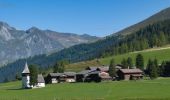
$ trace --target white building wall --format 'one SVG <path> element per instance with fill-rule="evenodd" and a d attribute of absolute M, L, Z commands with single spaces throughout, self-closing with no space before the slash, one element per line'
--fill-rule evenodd
<path fill-rule="evenodd" d="M 45 83 L 37 83 L 37 87 L 45 87 Z"/>
<path fill-rule="evenodd" d="M 58 83 L 58 80 L 56 78 L 52 78 L 51 83 Z"/>
<path fill-rule="evenodd" d="M 22 79 L 22 88 L 29 88 L 30 86 L 30 76 L 26 75 L 28 76 L 23 76 Z"/>

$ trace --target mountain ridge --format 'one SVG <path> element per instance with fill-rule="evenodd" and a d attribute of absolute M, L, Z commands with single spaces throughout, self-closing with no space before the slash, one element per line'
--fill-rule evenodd
<path fill-rule="evenodd" d="M 168 7 L 151 16 L 137 23 L 126 28 L 115 33 L 113 34 L 125 35 L 133 33 L 146 26 L 150 24 L 153 24 L 154 22 L 161 21 L 165 20 L 170 19 L 170 7 Z"/>
<path fill-rule="evenodd" d="M 74 33 L 65 33 L 57 32 L 50 30 L 42 30 L 36 27 L 32 27 L 27 30 L 18 30 L 13 27 L 12 27 L 6 23 L 1 21 L 0 24 L 0 63 L 1 65 L 14 61 L 18 59 L 25 58 L 36 55 L 48 53 L 52 51 L 55 52 L 59 51 L 65 48 L 67 48 L 71 46 L 83 43 L 87 43 L 97 41 L 99 38 L 95 36 L 86 35 L 86 37 L 82 35 L 78 35 Z"/>

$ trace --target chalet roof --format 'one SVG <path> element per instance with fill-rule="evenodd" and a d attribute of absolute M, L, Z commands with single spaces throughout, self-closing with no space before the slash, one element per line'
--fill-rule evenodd
<path fill-rule="evenodd" d="M 76 75 L 76 72 L 64 72 L 63 74 L 68 76 L 72 76 Z"/>
<path fill-rule="evenodd" d="M 131 73 L 129 74 L 134 73 L 143 73 L 143 71 L 139 69 L 120 69 L 121 72 L 126 74 L 127 73 Z"/>
<path fill-rule="evenodd" d="M 102 76 L 103 75 L 99 76 L 103 79 L 112 79 L 112 77 L 108 76 L 110 75 Z"/>
<path fill-rule="evenodd" d="M 62 75 L 62 73 L 50 73 L 49 75 L 53 77 L 54 77 Z"/>
<path fill-rule="evenodd" d="M 79 74 L 84 74 L 82 75 L 87 74 L 91 72 L 95 70 L 83 70 L 83 71 L 76 73 Z"/>
<path fill-rule="evenodd" d="M 27 62 L 26 61 L 24 69 L 22 73 L 30 73 Z"/>
<path fill-rule="evenodd" d="M 75 76 L 77 74 L 74 72 L 66 72 L 62 73 L 50 73 L 49 75 L 53 77 L 62 76 L 64 75 L 69 76 Z"/>
<path fill-rule="evenodd" d="M 99 71 L 91 71 L 93 72 L 89 72 L 89 74 L 99 74 L 101 72 Z"/>
<path fill-rule="evenodd" d="M 37 81 L 39 83 L 45 83 L 44 78 L 42 75 L 43 74 L 38 74 Z"/>
<path fill-rule="evenodd" d="M 108 71 L 109 70 L 109 66 L 104 66 L 96 68 L 101 71 Z"/>

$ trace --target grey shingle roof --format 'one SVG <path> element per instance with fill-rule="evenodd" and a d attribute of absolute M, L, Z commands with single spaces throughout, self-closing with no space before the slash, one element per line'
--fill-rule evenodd
<path fill-rule="evenodd" d="M 26 61 L 24 69 L 22 73 L 24 74 L 25 73 L 30 73 L 27 63 Z"/>
<path fill-rule="evenodd" d="M 87 74 L 93 71 L 94 70 L 83 70 L 83 71 L 76 73 L 79 74 Z"/>
<path fill-rule="evenodd" d="M 143 73 L 143 71 L 139 69 L 120 69 L 121 72 L 126 73 Z"/>
<path fill-rule="evenodd" d="M 77 74 L 74 72 L 65 72 L 63 73 L 64 75 L 73 76 Z"/>
<path fill-rule="evenodd" d="M 53 77 L 54 77 L 62 75 L 62 73 L 50 73 L 49 75 Z"/>
<path fill-rule="evenodd" d="M 44 78 L 42 75 L 43 74 L 38 74 L 37 81 L 39 83 L 45 83 Z"/>
<path fill-rule="evenodd" d="M 49 75 L 53 77 L 62 76 L 64 75 L 69 76 L 73 76 L 77 74 L 74 72 L 65 72 L 63 73 L 50 73 Z"/>

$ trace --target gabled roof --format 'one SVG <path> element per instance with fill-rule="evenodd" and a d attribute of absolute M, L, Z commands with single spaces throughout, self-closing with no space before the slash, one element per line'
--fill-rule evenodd
<path fill-rule="evenodd" d="M 95 70 L 102 71 L 106 72 L 109 71 L 109 66 L 108 66 L 102 65 L 104 66 L 90 66 L 85 69 L 88 70 Z M 115 69 L 119 69 L 123 68 L 119 65 L 114 66 L 117 68 Z"/>
<path fill-rule="evenodd" d="M 54 77 L 62 75 L 62 73 L 50 73 L 49 75 L 53 77 Z"/>
<path fill-rule="evenodd" d="M 108 71 L 109 70 L 109 66 L 104 66 L 102 67 L 98 67 L 97 70 L 102 71 Z"/>
<path fill-rule="evenodd" d="M 65 75 L 68 76 L 75 76 L 77 74 L 74 72 L 66 72 L 62 73 L 50 73 L 49 75 L 53 77 L 57 77 Z"/>
<path fill-rule="evenodd" d="M 24 69 L 22 73 L 24 74 L 25 73 L 30 73 L 27 62 L 26 61 Z"/>
<path fill-rule="evenodd" d="M 63 74 L 68 76 L 72 76 L 76 75 L 76 72 L 64 72 Z"/>
<path fill-rule="evenodd" d="M 121 72 L 127 74 L 127 73 L 131 74 L 132 73 L 143 73 L 143 71 L 139 69 L 120 69 Z"/>
<path fill-rule="evenodd" d="M 45 83 L 44 78 L 42 75 L 43 74 L 38 74 L 37 81 L 37 83 Z"/>
<path fill-rule="evenodd" d="M 96 71 L 94 70 L 84 70 L 82 71 L 77 73 L 78 75 L 83 74 L 84 75 L 89 73 L 93 71 Z"/>

